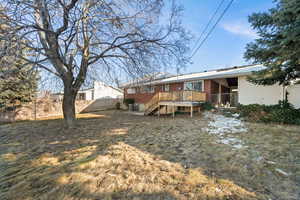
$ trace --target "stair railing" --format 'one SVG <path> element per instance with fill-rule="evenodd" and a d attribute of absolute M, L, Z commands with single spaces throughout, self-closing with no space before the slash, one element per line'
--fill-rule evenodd
<path fill-rule="evenodd" d="M 154 106 L 158 104 L 159 100 L 159 93 L 157 93 L 149 100 L 151 101 L 148 101 L 145 105 L 145 112 L 147 112 L 153 108 Z"/>

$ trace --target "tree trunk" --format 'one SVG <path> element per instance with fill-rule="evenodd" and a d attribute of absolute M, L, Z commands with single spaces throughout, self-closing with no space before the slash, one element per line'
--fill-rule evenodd
<path fill-rule="evenodd" d="M 77 93 L 76 90 L 73 90 L 72 87 L 65 85 L 64 88 L 64 94 L 62 107 L 63 109 L 63 113 L 64 117 L 65 125 L 69 128 L 73 127 L 75 122 L 76 117 L 75 112 L 75 101 Z"/>

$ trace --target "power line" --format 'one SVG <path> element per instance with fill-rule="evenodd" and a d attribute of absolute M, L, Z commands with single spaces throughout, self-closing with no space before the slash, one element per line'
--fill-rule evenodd
<path fill-rule="evenodd" d="M 191 49 L 193 49 L 192 51 L 193 53 L 196 48 L 197 48 L 198 44 L 207 30 L 214 19 L 216 15 L 225 1 L 226 0 L 222 0 L 219 4 L 212 16 L 210 18 L 208 22 L 203 30 L 200 35 L 193 48 Z"/>
<path fill-rule="evenodd" d="M 210 30 L 206 36 L 202 41 L 195 51 L 193 53 L 190 58 L 192 58 L 202 46 L 207 39 L 213 31 L 217 25 L 221 20 L 232 4 L 234 0 L 231 0 L 220 16 L 217 20 L 216 22 Z"/>

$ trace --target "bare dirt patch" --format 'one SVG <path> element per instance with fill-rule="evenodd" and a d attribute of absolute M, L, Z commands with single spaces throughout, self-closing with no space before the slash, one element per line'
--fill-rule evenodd
<path fill-rule="evenodd" d="M 77 127 L 71 130 L 65 130 L 60 119 L 49 119 L 36 122 L 28 122 L 4 125 L 0 126 L 0 199 L 109 199 L 280 199 L 295 200 L 300 198 L 299 190 L 300 174 L 300 132 L 298 126 L 287 126 L 246 123 L 247 132 L 233 133 L 227 132 L 221 135 L 222 143 L 218 134 L 212 134 L 204 130 L 212 120 L 199 115 L 191 119 L 187 116 L 178 116 L 174 119 L 167 117 L 158 118 L 154 117 L 135 116 L 117 111 L 105 111 L 97 113 L 80 115 Z M 236 143 L 242 144 L 240 148 L 234 148 Z"/>

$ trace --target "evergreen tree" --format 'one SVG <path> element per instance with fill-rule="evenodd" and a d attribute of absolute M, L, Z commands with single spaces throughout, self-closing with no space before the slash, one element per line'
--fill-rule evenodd
<path fill-rule="evenodd" d="M 6 24 L 1 22 L 0 29 L 0 107 L 9 106 L 18 103 L 31 101 L 33 97 L 37 87 L 37 73 L 33 70 L 32 65 L 25 65 L 23 60 L 18 59 L 18 55 L 25 55 L 23 48 L 19 48 L 17 44 L 8 42 L 7 37 L 17 37 L 16 35 L 12 36 L 7 35 L 3 34 L 3 30 L 11 28 Z M 0 16 L 0 20 L 6 17 L 2 9 L 1 8 Z"/>
<path fill-rule="evenodd" d="M 247 45 L 245 56 L 246 60 L 250 60 L 255 64 L 264 64 L 267 68 L 260 72 L 254 74 L 254 76 L 249 77 L 249 81 L 250 81 L 256 84 L 265 85 L 271 85 L 277 83 L 283 85 L 287 85 L 291 83 L 291 81 L 296 80 L 300 78 L 300 0 L 275 0 L 276 6 L 267 12 L 253 14 L 249 17 L 249 21 L 254 29 L 258 32 L 259 38 Z"/>
<path fill-rule="evenodd" d="M 0 106 L 7 106 L 18 103 L 31 101 L 34 96 L 36 89 L 37 83 L 36 74 L 31 67 L 22 65 L 19 60 L 9 65 L 1 66 L 0 69 Z M 0 59 L 5 59 L 4 57 Z"/>

